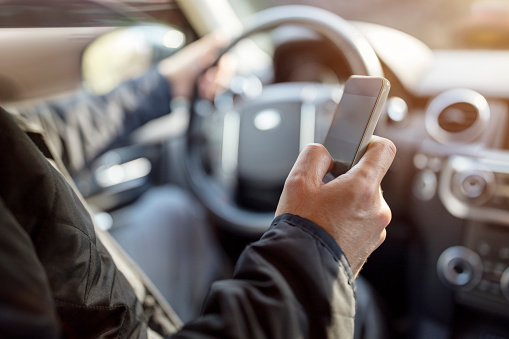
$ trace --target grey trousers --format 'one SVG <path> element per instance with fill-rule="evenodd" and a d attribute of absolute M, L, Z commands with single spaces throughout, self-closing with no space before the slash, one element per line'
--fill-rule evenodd
<path fill-rule="evenodd" d="M 194 319 L 199 313 L 205 297 L 213 281 L 231 276 L 232 265 L 226 258 L 207 221 L 206 214 L 202 207 L 190 194 L 179 188 L 171 186 L 163 186 L 151 189 L 133 204 L 112 213 L 113 223 L 110 233 L 152 281 L 184 322 Z"/>

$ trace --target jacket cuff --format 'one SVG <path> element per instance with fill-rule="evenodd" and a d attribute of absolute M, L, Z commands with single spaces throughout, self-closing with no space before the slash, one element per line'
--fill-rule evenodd
<path fill-rule="evenodd" d="M 299 228 L 311 236 L 329 250 L 335 259 L 342 264 L 348 277 L 348 281 L 353 287 L 355 279 L 350 265 L 346 256 L 340 247 L 330 234 L 325 231 L 324 229 L 308 219 L 292 214 L 286 213 L 275 218 L 270 227 L 275 227 L 279 222 L 284 222 L 291 226 Z"/>
<path fill-rule="evenodd" d="M 167 93 L 170 99 L 174 98 L 173 97 L 173 88 L 172 84 L 169 79 L 168 79 L 159 71 L 157 66 L 153 66 L 146 74 L 153 74 L 154 77 L 158 78 L 157 83 L 158 81 L 158 86 L 159 88 Z"/>

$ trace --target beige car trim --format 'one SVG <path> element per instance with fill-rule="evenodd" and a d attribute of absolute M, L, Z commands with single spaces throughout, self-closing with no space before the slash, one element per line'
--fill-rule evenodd
<path fill-rule="evenodd" d="M 233 36 L 237 35 L 241 32 L 243 27 L 239 19 L 230 4 L 227 0 L 176 0 L 179 6 L 189 20 L 191 24 L 198 34 L 201 36 L 216 30 L 221 30 Z"/>
<path fill-rule="evenodd" d="M 111 27 L 62 27 L 57 28 L 8 28 L 0 30 L 0 55 L 0 103 L 17 102 L 29 99 L 40 99 L 49 97 L 56 94 L 68 93 L 77 89 L 81 83 L 81 55 L 86 46 L 97 37 L 112 29 Z"/>

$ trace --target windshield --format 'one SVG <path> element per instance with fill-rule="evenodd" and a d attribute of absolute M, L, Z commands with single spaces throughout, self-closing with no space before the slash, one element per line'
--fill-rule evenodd
<path fill-rule="evenodd" d="M 273 6 L 293 4 L 310 5 L 320 7 L 331 11 L 348 20 L 364 21 L 384 25 L 407 33 L 419 39 L 433 49 L 509 49 L 509 0 L 359 0 L 229 0 L 233 7 L 241 17 L 245 17 L 257 11 Z"/>

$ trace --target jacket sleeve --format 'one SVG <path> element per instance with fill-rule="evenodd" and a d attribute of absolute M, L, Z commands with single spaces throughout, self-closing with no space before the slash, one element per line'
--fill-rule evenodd
<path fill-rule="evenodd" d="M 0 198 L 0 270 L 1 274 L 0 283 L 0 333 L 2 338 L 59 338 L 59 326 L 48 280 L 42 265 L 38 258 L 30 237 L 6 207 L 2 198 Z"/>
<path fill-rule="evenodd" d="M 156 69 L 152 69 L 144 75 L 136 79 L 125 82 L 108 94 L 100 96 L 91 94 L 83 90 L 68 99 L 40 104 L 33 107 L 13 109 L 30 122 L 42 127 L 48 136 L 53 147 L 71 173 L 80 170 L 96 157 L 138 127 L 151 120 L 162 116 L 170 112 L 171 89 L 167 81 Z"/>
<path fill-rule="evenodd" d="M 353 337 L 355 307 L 355 288 L 353 275 L 346 258 L 337 244 L 323 229 L 308 220 L 294 215 L 286 214 L 275 219 L 272 225 L 260 240 L 247 248 L 240 257 L 235 270 L 233 279 L 215 283 L 212 287 L 200 317 L 187 325 L 171 338 L 349 338 Z"/>

